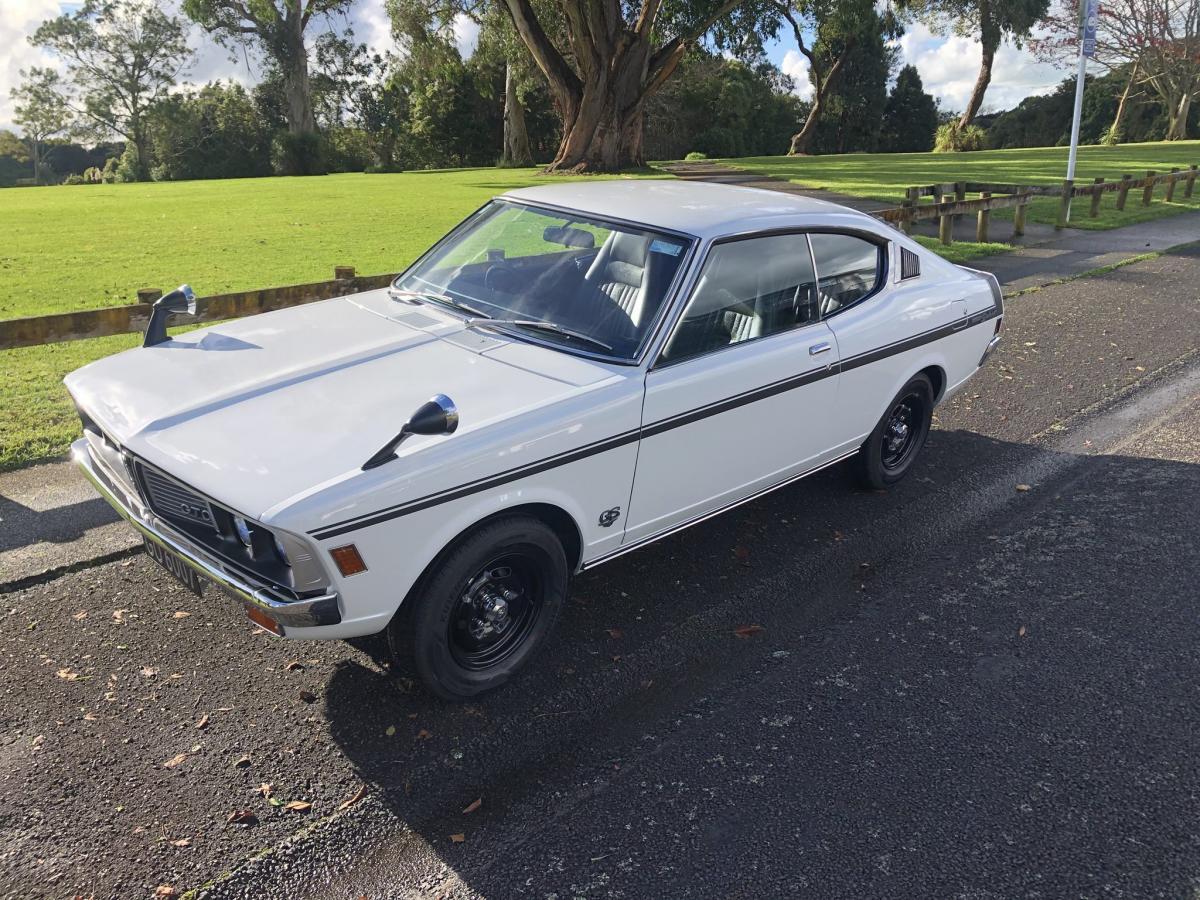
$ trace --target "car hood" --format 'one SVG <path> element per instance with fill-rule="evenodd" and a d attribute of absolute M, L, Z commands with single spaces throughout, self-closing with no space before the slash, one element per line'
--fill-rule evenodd
<path fill-rule="evenodd" d="M 119 444 L 238 512 L 260 519 L 281 505 L 356 474 L 364 461 L 398 431 L 410 413 L 435 393 L 447 394 L 458 407 L 461 422 L 456 437 L 584 391 L 617 377 L 617 369 L 551 349 L 463 327 L 459 318 L 431 307 L 399 304 L 380 291 L 290 308 L 185 333 L 157 346 L 133 350 L 102 359 L 70 374 L 64 381 L 79 406 Z M 400 455 L 416 453 L 448 438 L 414 436 L 404 443 Z"/>

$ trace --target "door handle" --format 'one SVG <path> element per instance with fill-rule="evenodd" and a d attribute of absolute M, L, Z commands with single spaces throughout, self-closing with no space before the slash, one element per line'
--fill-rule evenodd
<path fill-rule="evenodd" d="M 831 346 L 827 341 L 809 346 L 809 355 L 814 356 L 819 355 L 827 352 L 831 350 Z"/>

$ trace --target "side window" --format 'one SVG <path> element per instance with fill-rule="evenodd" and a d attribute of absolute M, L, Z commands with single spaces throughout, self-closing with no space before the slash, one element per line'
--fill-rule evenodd
<path fill-rule="evenodd" d="M 828 316 L 861 299 L 876 289 L 881 276 L 881 250 L 877 245 L 852 235 L 829 233 L 814 233 L 810 236 L 819 282 L 818 292 L 821 317 Z"/>
<path fill-rule="evenodd" d="M 673 362 L 694 357 L 727 346 L 780 332 L 818 320 L 814 271 L 805 234 L 787 234 L 740 240 L 715 245 L 710 252 L 690 300 L 663 353 L 663 361 Z"/>

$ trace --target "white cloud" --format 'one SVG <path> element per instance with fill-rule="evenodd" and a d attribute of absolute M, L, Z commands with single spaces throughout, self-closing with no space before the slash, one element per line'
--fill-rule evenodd
<path fill-rule="evenodd" d="M 944 108 L 957 111 L 965 108 L 978 74 L 982 53 L 981 44 L 976 40 L 960 36 L 939 36 L 922 23 L 913 23 L 896 43 L 900 50 L 902 65 L 911 64 L 917 67 L 926 91 L 936 97 Z M 983 109 L 997 111 L 1011 108 L 1028 96 L 1049 93 L 1067 74 L 1049 64 L 1037 61 L 1026 49 L 1019 49 L 1007 41 L 997 50 L 992 79 L 985 96 Z"/>
<path fill-rule="evenodd" d="M 29 44 L 28 38 L 44 20 L 58 15 L 60 10 L 57 0 L 0 0 L 0 47 L 4 48 L 0 56 L 0 128 L 14 128 L 12 118 L 14 114 L 13 104 L 9 94 L 20 82 L 19 71 L 33 66 L 54 66 L 56 61 L 52 57 Z"/>
<path fill-rule="evenodd" d="M 789 49 L 785 54 L 779 66 L 782 71 L 793 79 L 795 86 L 794 93 L 805 101 L 812 99 L 813 89 L 809 76 L 810 65 L 808 59 L 796 49 Z"/>
<path fill-rule="evenodd" d="M 464 14 L 460 13 L 455 16 L 453 24 L 453 33 L 459 52 L 463 59 L 469 59 L 473 54 L 477 45 L 480 31 L 479 24 Z"/>

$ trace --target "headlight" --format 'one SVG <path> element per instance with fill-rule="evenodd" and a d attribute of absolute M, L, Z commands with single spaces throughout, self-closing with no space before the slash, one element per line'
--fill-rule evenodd
<path fill-rule="evenodd" d="M 289 566 L 291 565 L 285 546 L 277 536 L 273 536 L 274 547 L 280 559 L 284 564 Z"/>
<path fill-rule="evenodd" d="M 250 528 L 246 520 L 240 517 L 233 517 L 234 525 L 236 533 L 239 539 L 247 549 L 251 549 L 252 545 L 252 540 Z"/>

